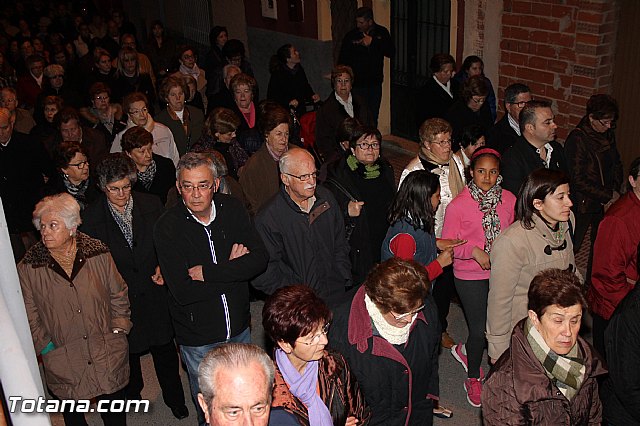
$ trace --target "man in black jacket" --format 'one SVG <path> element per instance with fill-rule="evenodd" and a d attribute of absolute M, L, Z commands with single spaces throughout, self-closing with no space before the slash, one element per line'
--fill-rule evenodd
<path fill-rule="evenodd" d="M 503 117 L 495 124 L 491 130 L 488 138 L 487 145 L 495 149 L 502 154 L 514 145 L 516 141 L 521 135 L 519 124 L 520 113 L 528 101 L 532 99 L 529 87 L 520 83 L 516 83 L 508 86 L 505 90 L 504 106 L 506 111 Z"/>
<path fill-rule="evenodd" d="M 292 148 L 280 158 L 280 176 L 282 183 L 280 190 L 259 212 L 255 220 L 256 226 L 269 253 L 269 262 L 266 272 L 255 279 L 252 283 L 256 288 L 269 294 L 282 287 L 295 284 L 305 284 L 309 286 L 332 307 L 342 301 L 346 290 L 351 284 L 351 268 L 349 258 L 350 249 L 346 239 L 342 212 L 330 191 L 316 185 L 317 172 L 314 158 L 305 150 L 298 148 Z"/>
<path fill-rule="evenodd" d="M 356 9 L 356 28 L 348 32 L 343 39 L 338 63 L 350 66 L 355 74 L 354 85 L 354 93 L 365 98 L 374 118 L 374 126 L 377 126 L 382 90 L 384 57 L 391 58 L 396 52 L 389 32 L 386 28 L 375 23 L 372 8 L 364 6 Z"/>
<path fill-rule="evenodd" d="M 207 352 L 221 343 L 230 342 L 250 343 L 249 280 L 264 271 L 267 264 L 268 255 L 243 206 L 233 197 L 216 193 L 221 179 L 216 175 L 213 160 L 205 153 L 188 153 L 180 159 L 177 167 L 178 179 L 176 185 L 183 200 L 161 216 L 154 229 L 154 239 L 162 274 L 171 296 L 169 303 L 177 342 L 180 346 L 181 356 L 187 367 L 191 391 L 195 402 L 198 392 L 198 366 Z M 199 424 L 205 425 L 204 415 L 201 409 L 197 407 Z"/>
<path fill-rule="evenodd" d="M 520 114 L 520 128 L 522 135 L 505 154 L 502 159 L 501 168 L 503 179 L 502 187 L 517 195 L 520 188 L 526 177 L 533 171 L 540 168 L 545 168 L 562 171 L 568 173 L 564 151 L 563 147 L 555 139 L 557 126 L 554 121 L 554 114 L 548 101 L 531 101 L 525 105 Z"/>

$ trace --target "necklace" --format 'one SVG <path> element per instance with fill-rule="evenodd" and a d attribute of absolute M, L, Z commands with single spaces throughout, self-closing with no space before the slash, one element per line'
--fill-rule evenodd
<path fill-rule="evenodd" d="M 69 247 L 65 249 L 49 250 L 51 255 L 67 274 L 69 277 L 73 269 L 73 265 L 76 257 L 77 251 L 76 239 L 73 236 Z"/>

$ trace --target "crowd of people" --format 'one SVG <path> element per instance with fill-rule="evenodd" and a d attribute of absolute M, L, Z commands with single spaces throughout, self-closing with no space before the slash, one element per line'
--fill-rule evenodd
<path fill-rule="evenodd" d="M 158 20 L 153 22 L 143 50 L 136 27 L 117 9 L 106 19 L 93 10 L 70 11 L 63 2 L 51 10 L 27 10 L 17 2 L 14 15 L 0 19 L 0 192 L 36 353 L 41 356 L 49 395 L 59 399 L 140 399 L 144 386 L 140 357 L 150 352 L 164 401 L 178 420 L 190 416 L 180 380 L 180 364 L 185 366 L 198 424 L 222 425 L 242 419 L 265 425 L 424 425 L 453 414 L 440 399 L 439 353 L 447 349 L 468 374 L 463 384 L 469 405 L 482 408 L 485 424 L 640 424 L 638 377 L 634 364 L 640 359 L 638 294 L 640 235 L 640 157 L 625 175 L 614 132 L 620 114 L 616 100 L 605 93 L 590 96 L 584 116 L 563 145 L 556 140 L 553 106 L 519 82 L 505 88 L 502 117 L 481 57 L 468 56 L 457 74 L 455 58 L 442 52 L 430 58 L 431 79 L 416 94 L 419 150 L 396 179 L 377 126 L 385 57 L 394 56 L 394 46 L 387 29 L 377 24 L 369 7 L 357 9 L 355 28 L 346 35 L 331 75 L 331 94 L 323 101 L 309 83 L 297 48 L 289 43 L 279 48 L 268 65 L 272 75 L 263 100 L 243 44 L 219 25 L 211 29 L 209 50 L 199 57 L 196 47 L 176 44 Z M 261 322 L 273 346 L 272 357 L 251 343 L 250 301 L 265 298 Z M 457 292 L 469 331 L 466 342 L 456 342 L 448 332 L 449 305 Z M 313 146 L 301 136 L 300 119 L 316 114 Z M 575 257 L 591 228 L 587 270 L 579 271 Z M 585 310 L 593 317 L 593 346 L 579 335 Z M 124 413 L 101 413 L 105 424 L 126 425 Z M 66 425 L 87 425 L 82 413 L 63 412 Z M 481 368 L 486 348 L 490 371 Z"/>

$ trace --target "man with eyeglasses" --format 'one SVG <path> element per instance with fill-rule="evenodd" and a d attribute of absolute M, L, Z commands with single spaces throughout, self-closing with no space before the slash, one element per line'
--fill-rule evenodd
<path fill-rule="evenodd" d="M 512 147 L 507 150 L 502 158 L 501 167 L 501 174 L 503 178 L 503 188 L 508 190 L 514 194 L 518 194 L 520 187 L 528 175 L 536 169 L 545 168 L 553 170 L 560 170 L 568 174 L 566 157 L 562 145 L 555 141 L 557 125 L 554 121 L 554 114 L 549 101 L 528 101 L 520 112 L 519 123 L 520 131 L 522 136 L 517 139 Z"/>
<path fill-rule="evenodd" d="M 255 223 L 269 253 L 269 263 L 266 271 L 251 282 L 255 288 L 271 295 L 276 289 L 293 284 L 307 284 L 330 306 L 334 306 L 341 302 L 347 289 L 351 287 L 351 268 L 349 258 L 350 249 L 345 236 L 344 222 L 341 210 L 331 192 L 323 187 L 317 185 L 317 172 L 314 158 L 307 150 L 294 148 L 286 152 L 279 160 L 281 185 L 279 193 L 268 202 L 256 216 Z"/>
<path fill-rule="evenodd" d="M 170 293 L 169 306 L 175 331 L 176 342 L 180 345 L 180 351 L 187 368 L 191 392 L 195 402 L 198 395 L 198 366 L 207 352 L 224 342 L 250 343 L 249 280 L 263 272 L 267 266 L 268 254 L 245 209 L 237 199 L 217 192 L 220 182 L 212 159 L 208 154 L 189 152 L 178 161 L 176 186 L 182 201 L 163 214 L 154 227 L 154 240 L 163 277 Z M 204 426 L 205 420 L 202 410 L 197 406 L 199 424 Z"/>
<path fill-rule="evenodd" d="M 31 222 L 33 210 L 42 193 L 45 182 L 44 177 L 52 177 L 55 173 L 51 159 L 41 144 L 28 136 L 14 130 L 13 118 L 9 110 L 5 108 L 0 108 L 0 194 L 10 235 L 11 244 L 16 262 L 20 259 L 28 248 L 39 240 Z"/>
<path fill-rule="evenodd" d="M 520 113 L 528 101 L 532 100 L 529 87 L 520 83 L 516 83 L 508 86 L 505 90 L 505 94 L 504 105 L 505 113 L 501 119 L 495 123 L 488 136 L 487 145 L 496 150 L 501 154 L 504 154 L 506 150 L 513 146 L 515 142 L 521 135 L 519 124 Z"/>
<path fill-rule="evenodd" d="M 86 152 L 89 162 L 92 174 L 95 168 L 104 157 L 109 153 L 107 140 L 103 133 L 94 129 L 82 126 L 78 112 L 74 108 L 68 107 L 56 114 L 55 119 L 59 134 L 56 142 L 56 146 L 63 141 L 72 141 L 80 143 Z"/>

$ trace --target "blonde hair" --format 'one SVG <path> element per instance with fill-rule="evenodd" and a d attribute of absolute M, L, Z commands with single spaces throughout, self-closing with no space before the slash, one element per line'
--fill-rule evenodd
<path fill-rule="evenodd" d="M 58 215 L 63 221 L 67 229 L 71 230 L 78 227 L 82 222 L 80 214 L 80 206 L 74 197 L 67 193 L 61 193 L 55 195 L 44 197 L 35 207 L 32 217 L 32 222 L 37 229 L 40 229 L 41 219 L 44 214 L 49 213 Z"/>

